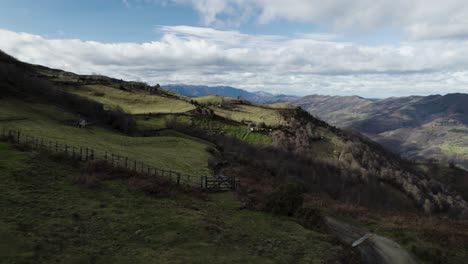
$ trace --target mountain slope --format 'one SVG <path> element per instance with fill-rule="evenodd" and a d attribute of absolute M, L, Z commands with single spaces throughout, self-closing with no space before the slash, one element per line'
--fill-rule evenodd
<path fill-rule="evenodd" d="M 449 94 L 448 95 L 416 96 L 397 98 L 389 98 L 377 101 L 365 101 L 356 99 L 352 100 L 348 97 L 333 97 L 335 102 L 320 104 L 317 98 L 330 100 L 329 97 L 316 96 L 312 97 L 307 97 L 293 101 L 292 103 L 300 106 L 324 120 L 340 127 L 350 129 L 361 132 L 395 152 L 411 159 L 435 159 L 445 161 L 451 161 L 468 168 L 468 94 Z"/>
<path fill-rule="evenodd" d="M 144 142 L 156 137 L 169 142 L 176 142 L 171 137 L 181 137 L 196 142 L 198 137 L 221 148 L 217 151 L 207 148 L 203 154 L 191 155 L 193 163 L 185 164 L 186 160 L 176 158 L 179 151 L 182 158 L 187 154 L 182 143 L 173 153 L 175 163 L 163 155 L 153 157 L 156 163 L 187 168 L 194 165 L 201 171 L 209 171 L 203 168 L 203 161 L 214 159 L 215 163 L 221 164 L 225 171 L 248 182 L 250 171 L 254 170 L 266 180 L 263 184 L 274 186 L 273 178 L 285 180 L 294 179 L 302 181 L 308 188 L 336 199 L 359 202 L 368 206 L 413 210 L 414 206 L 429 213 L 466 209 L 466 202 L 446 186 L 442 185 L 423 172 L 417 171 L 403 161 L 363 138 L 336 129 L 296 108 L 283 106 L 256 105 L 240 99 L 211 97 L 190 99 L 143 83 L 127 82 L 102 76 L 83 76 L 39 66 L 12 61 L 7 57 L 2 61 L 2 92 L 5 103 L 15 98 L 16 102 L 53 104 L 89 118 L 98 125 L 110 126 L 133 137 L 142 137 L 137 141 Z M 5 118 L 10 126 L 21 125 L 23 120 Z M 149 160 L 153 155 L 149 149 L 139 154 Z M 377 199 L 371 197 L 377 193 L 386 193 Z M 67 128 L 63 127 L 64 134 L 73 137 L 73 133 L 65 132 Z M 438 186 L 436 193 L 431 190 L 434 184 Z M 268 147 L 276 148 L 272 152 Z"/>
<path fill-rule="evenodd" d="M 182 201 L 170 202 L 168 211 L 181 213 L 192 227 L 200 215 L 206 217 L 197 230 L 210 230 L 209 234 L 193 237 L 202 244 L 183 244 L 181 248 L 217 249 L 213 244 L 237 247 L 237 242 L 260 250 L 238 257 L 247 262 L 266 256 L 264 262 L 299 262 L 304 254 L 303 242 L 343 247 L 328 238 L 329 232 L 323 228 L 323 215 L 329 214 L 328 209 L 306 203 L 306 197 L 312 197 L 319 202 L 338 204 L 340 208 L 363 207 L 371 211 L 400 212 L 462 217 L 468 208 L 465 200 L 456 192 L 448 178 L 455 170 L 450 166 L 433 174 L 428 163 L 415 164 L 403 160 L 363 137 L 333 127 L 298 108 L 283 104 L 266 105 L 254 104 L 242 99 L 214 96 L 188 98 L 157 87 L 135 82 L 127 82 L 102 76 L 79 75 L 36 65 L 25 64 L 0 54 L 0 126 L 17 127 L 36 135 L 86 144 L 91 143 L 120 152 L 124 155 L 142 157 L 148 163 L 202 176 L 208 174 L 223 178 L 231 175 L 239 180 L 236 197 L 207 196 L 217 202 L 202 201 L 191 204 Z M 118 182 L 104 183 L 103 193 L 88 194 L 101 199 L 136 199 L 135 208 L 125 208 L 130 216 L 144 212 L 138 210 L 139 201 L 146 208 L 148 200 L 127 192 L 125 188 L 112 189 Z M 275 231 L 285 235 L 278 238 L 270 226 L 250 225 L 252 218 L 259 222 L 273 220 L 253 217 L 252 210 L 279 215 L 277 219 L 289 219 L 301 224 L 293 227 L 280 222 L 285 228 Z M 180 233 L 186 234 L 186 222 L 178 224 L 160 240 L 146 234 L 144 241 L 150 248 L 148 256 L 154 256 L 164 241 L 179 241 Z M 250 228 L 260 228 L 270 235 L 260 234 L 261 240 L 251 241 L 235 236 L 241 232 L 242 237 L 259 234 L 254 232 L 247 234 L 241 231 Z M 86 118 L 93 124 L 82 129 L 73 125 L 77 118 Z M 287 252 L 298 252 L 292 258 L 275 249 L 278 245 L 284 249 L 286 244 Z M 128 224 L 118 227 L 122 234 L 130 234 L 126 228 L 133 221 L 125 220 Z M 303 261 L 307 262 L 316 257 L 325 258 L 319 250 Z M 339 262 L 341 249 L 332 253 L 332 262 Z M 172 214 L 168 219 L 163 217 L 161 225 L 170 225 L 170 218 L 179 216 Z M 320 233 L 317 237 L 306 232 L 303 226 Z M 271 233 L 281 242 L 269 242 Z M 306 241 L 293 230 L 308 235 Z M 137 244 L 129 256 L 141 249 Z M 55 165 L 44 161 L 53 172 Z M 55 233 L 54 224 L 45 228 Z M 284 237 L 295 237 L 294 241 L 284 241 Z M 46 218 L 53 222 L 63 216 Z M 239 256 L 235 250 L 228 258 Z M 45 184 L 57 184 L 54 178 Z M 50 198 L 43 198 L 40 202 L 41 206 Z M 467 172 L 458 171 L 463 179 Z M 28 192 L 20 194 L 30 199 Z M 151 226 L 151 220 L 141 224 Z M 177 247 L 178 254 L 186 251 Z M 225 211 L 226 203 L 233 204 Z M 81 201 L 74 196 L 77 205 Z M 70 174 L 79 173 L 70 169 Z M 15 187 L 6 190 L 16 191 Z M 85 210 L 86 215 L 93 213 Z M 122 243 L 129 241 L 118 239 Z"/>

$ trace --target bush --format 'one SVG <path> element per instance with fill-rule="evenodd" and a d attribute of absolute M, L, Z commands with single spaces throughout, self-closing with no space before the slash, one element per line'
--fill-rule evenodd
<path fill-rule="evenodd" d="M 325 228 L 326 226 L 324 219 L 319 210 L 314 208 L 301 208 L 296 212 L 296 216 L 300 222 L 301 225 L 307 228 L 316 230 L 318 229 Z"/>
<path fill-rule="evenodd" d="M 289 183 L 281 186 L 267 196 L 265 204 L 265 210 L 274 214 L 291 216 L 295 215 L 302 206 L 304 198 L 303 196 L 306 191 L 303 184 L 293 183 Z"/>
<path fill-rule="evenodd" d="M 99 188 L 101 185 L 101 181 L 97 175 L 93 173 L 89 174 L 90 173 L 82 173 L 74 177 L 73 183 L 89 188 Z"/>

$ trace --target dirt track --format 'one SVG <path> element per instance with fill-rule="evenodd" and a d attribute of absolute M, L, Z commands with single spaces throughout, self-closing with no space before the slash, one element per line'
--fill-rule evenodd
<path fill-rule="evenodd" d="M 354 248 L 360 253 L 364 263 L 374 264 L 412 264 L 417 262 L 412 256 L 397 243 L 387 238 L 377 235 L 372 235 L 371 237 L 361 244 Z M 326 218 L 327 225 L 337 237 L 345 243 L 350 245 L 355 241 L 365 235 L 367 231 L 334 219 L 332 218 Z"/>

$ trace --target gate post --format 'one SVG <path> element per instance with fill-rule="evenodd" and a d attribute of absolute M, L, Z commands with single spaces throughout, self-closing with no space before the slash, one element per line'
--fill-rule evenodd
<path fill-rule="evenodd" d="M 201 179 L 201 189 L 204 193 L 206 191 L 207 187 L 207 178 L 206 176 L 202 176 Z"/>

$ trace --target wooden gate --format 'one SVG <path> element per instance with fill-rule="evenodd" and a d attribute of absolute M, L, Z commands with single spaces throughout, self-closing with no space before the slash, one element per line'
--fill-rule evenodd
<path fill-rule="evenodd" d="M 218 192 L 231 191 L 236 190 L 237 185 L 237 181 L 236 178 L 232 177 L 220 176 L 222 177 L 209 177 L 203 176 L 205 177 L 201 177 L 201 187 L 202 191 L 211 192 Z"/>

